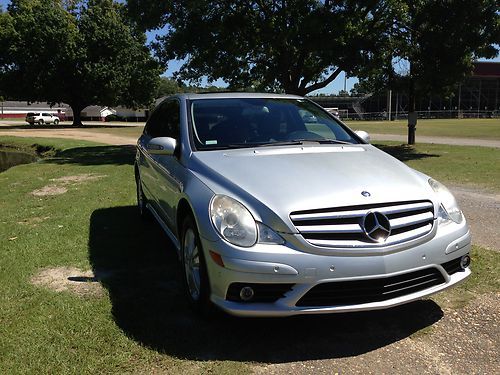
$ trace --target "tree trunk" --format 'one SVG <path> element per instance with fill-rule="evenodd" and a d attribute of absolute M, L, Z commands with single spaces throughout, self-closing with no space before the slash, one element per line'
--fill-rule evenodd
<path fill-rule="evenodd" d="M 70 105 L 73 112 L 73 124 L 71 125 L 78 127 L 83 127 L 83 124 L 81 120 L 81 112 L 85 107 L 79 104 L 72 104 Z"/>
<path fill-rule="evenodd" d="M 408 144 L 411 145 L 415 144 L 415 140 L 417 120 L 416 105 L 416 100 L 415 85 L 412 74 L 412 65 L 410 62 L 410 74 L 409 91 L 408 95 L 409 99 L 408 122 Z"/>

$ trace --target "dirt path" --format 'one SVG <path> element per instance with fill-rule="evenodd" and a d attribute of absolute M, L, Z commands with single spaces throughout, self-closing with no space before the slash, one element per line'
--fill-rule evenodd
<path fill-rule="evenodd" d="M 114 135 L 110 134 L 88 131 L 81 129 L 59 129 L 55 130 L 49 129 L 16 129 L 0 130 L 0 135 L 12 135 L 24 137 L 42 137 L 65 138 L 69 138 L 86 140 L 117 145 L 128 144 L 135 144 L 137 139 L 131 137 Z M 476 146 L 500 148 L 500 140 L 493 140 L 464 138 L 423 136 L 417 136 L 417 142 L 422 143 L 430 143 L 456 145 Z M 370 134 L 372 141 L 382 140 L 406 142 L 406 135 L 382 134 L 375 134 Z"/>
<path fill-rule="evenodd" d="M 137 138 L 124 136 L 120 136 L 109 134 L 78 129 L 54 129 L 56 130 L 48 129 L 13 129 L 11 130 L 0 130 L 0 135 L 5 136 L 32 137 L 58 138 L 75 139 L 91 141 L 115 145 L 135 145 L 137 141 Z"/>
<path fill-rule="evenodd" d="M 473 146 L 500 148 L 500 140 L 477 139 L 473 138 L 440 137 L 436 136 L 421 136 L 417 134 L 416 139 L 417 143 L 424 143 L 445 144 L 450 145 Z M 390 141 L 407 142 L 407 135 L 383 134 L 370 133 L 370 136 L 373 141 Z"/>

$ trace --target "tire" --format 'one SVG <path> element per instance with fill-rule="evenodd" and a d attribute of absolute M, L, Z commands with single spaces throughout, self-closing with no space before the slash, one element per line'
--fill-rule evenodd
<path fill-rule="evenodd" d="M 59 120 L 57 119 L 55 119 L 53 123 L 55 123 L 53 124 L 57 126 L 59 124 Z"/>
<path fill-rule="evenodd" d="M 183 274 L 183 283 L 186 296 L 191 307 L 197 312 L 206 315 L 213 313 L 213 306 L 209 299 L 210 293 L 210 287 L 204 254 L 197 228 L 194 220 L 192 216 L 188 216 L 183 220 L 181 243 L 181 259 Z"/>
<path fill-rule="evenodd" d="M 147 207 L 147 199 L 144 194 L 142 187 L 142 182 L 139 174 L 137 172 L 136 175 L 136 189 L 137 205 L 141 219 L 145 220 L 146 221 L 150 221 L 151 219 L 151 214 L 148 208 Z"/>
<path fill-rule="evenodd" d="M 39 125 L 44 125 L 44 120 L 43 119 L 39 119 L 38 122 Z"/>

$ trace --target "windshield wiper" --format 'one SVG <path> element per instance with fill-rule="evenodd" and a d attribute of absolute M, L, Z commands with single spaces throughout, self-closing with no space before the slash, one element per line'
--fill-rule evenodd
<path fill-rule="evenodd" d="M 321 144 L 352 144 L 351 142 L 338 140 L 329 139 L 326 139 L 322 140 L 317 141 Z"/>
<path fill-rule="evenodd" d="M 260 147 L 273 146 L 294 145 L 299 145 L 303 144 L 303 142 L 299 140 L 290 140 L 292 141 L 288 141 L 266 142 L 244 143 L 231 144 L 227 145 L 228 147 L 233 148 L 243 148 Z"/>
<path fill-rule="evenodd" d="M 292 142 L 299 142 L 302 144 L 306 142 L 313 142 L 321 144 L 352 144 L 352 143 L 345 141 L 330 139 L 301 139 L 297 140 L 292 140 Z"/>

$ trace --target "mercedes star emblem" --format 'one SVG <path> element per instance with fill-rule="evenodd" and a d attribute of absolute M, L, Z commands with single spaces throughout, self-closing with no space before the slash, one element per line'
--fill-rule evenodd
<path fill-rule="evenodd" d="M 390 222 L 386 215 L 379 212 L 373 211 L 369 211 L 365 216 L 362 223 L 363 229 L 368 238 L 374 241 L 379 243 L 383 242 L 390 236 L 391 232 L 391 227 Z"/>

